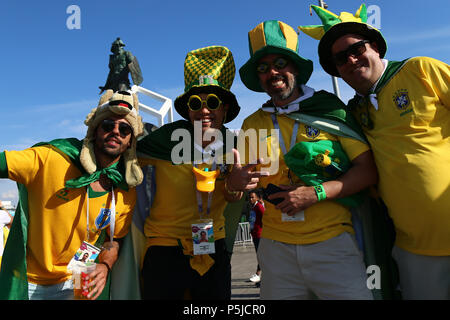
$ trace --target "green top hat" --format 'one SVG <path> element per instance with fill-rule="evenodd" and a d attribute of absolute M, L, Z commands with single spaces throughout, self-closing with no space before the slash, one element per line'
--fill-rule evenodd
<path fill-rule="evenodd" d="M 387 49 L 387 45 L 385 40 L 380 31 L 368 24 L 367 23 L 367 8 L 363 3 L 353 17 L 352 13 L 342 12 L 339 16 L 321 7 L 313 5 L 310 6 L 317 14 L 324 25 L 319 25 L 299 26 L 298 28 L 302 31 L 315 39 L 320 40 L 318 50 L 320 63 L 326 72 L 334 76 L 340 77 L 332 58 L 331 51 L 331 47 L 338 38 L 347 34 L 357 34 L 362 36 L 377 43 L 378 49 L 380 54 L 380 58 L 383 58 Z"/>
<path fill-rule="evenodd" d="M 280 21 L 274 20 L 270 20 L 261 23 L 248 33 L 249 46 L 251 58 L 241 67 L 239 71 L 242 82 L 251 90 L 259 92 L 265 92 L 260 85 L 258 75 L 256 69 L 258 61 L 263 57 L 270 54 L 282 54 L 291 60 L 297 68 L 299 73 L 297 80 L 299 84 L 306 84 L 312 74 L 313 68 L 313 62 L 298 55 L 298 35 L 290 26 Z"/>
<path fill-rule="evenodd" d="M 184 118 L 189 120 L 187 101 L 192 94 L 205 93 L 215 93 L 229 106 L 224 123 L 230 122 L 238 115 L 240 108 L 235 96 L 230 90 L 232 84 L 235 76 L 235 66 L 233 57 L 231 52 L 228 48 L 221 46 L 211 46 L 194 50 L 188 53 L 185 59 L 184 66 L 184 74 L 185 86 L 184 93 L 176 98 L 174 103 L 176 111 Z"/>

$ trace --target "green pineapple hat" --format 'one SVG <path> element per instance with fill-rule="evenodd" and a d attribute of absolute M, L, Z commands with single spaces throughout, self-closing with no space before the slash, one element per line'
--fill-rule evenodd
<path fill-rule="evenodd" d="M 319 6 L 311 5 L 310 8 L 314 9 L 324 25 L 320 25 L 298 26 L 299 30 L 320 41 L 318 47 L 318 51 L 320 63 L 326 72 L 334 76 L 340 76 L 332 59 L 331 48 L 335 41 L 342 36 L 349 34 L 355 34 L 360 35 L 369 40 L 376 42 L 381 59 L 383 58 L 387 49 L 387 45 L 385 40 L 380 31 L 367 23 L 367 8 L 363 3 L 354 15 L 347 12 L 342 12 L 339 16 Z"/>
<path fill-rule="evenodd" d="M 280 21 L 274 20 L 268 20 L 257 25 L 255 28 L 248 32 L 248 37 L 250 54 L 250 58 L 239 70 L 240 76 L 242 81 L 246 87 L 253 91 L 260 92 L 265 92 L 259 82 L 259 78 L 256 70 L 258 61 L 263 57 L 270 54 L 280 54 L 286 56 L 296 66 L 299 73 L 297 77 L 298 84 L 306 84 L 312 73 L 313 69 L 313 65 L 312 61 L 301 57 L 298 53 L 298 35 L 292 27 Z"/>
<path fill-rule="evenodd" d="M 185 86 L 184 93 L 176 98 L 174 104 L 176 110 L 184 119 L 189 120 L 189 115 L 187 103 L 190 96 L 195 94 L 204 93 L 214 93 L 222 100 L 224 104 L 228 104 L 229 108 L 225 117 L 224 123 L 232 121 L 239 113 L 240 107 L 234 94 L 230 91 L 235 75 L 235 63 L 231 51 L 227 48 L 223 46 L 210 46 L 191 51 L 187 53 L 184 64 L 184 76 Z"/>

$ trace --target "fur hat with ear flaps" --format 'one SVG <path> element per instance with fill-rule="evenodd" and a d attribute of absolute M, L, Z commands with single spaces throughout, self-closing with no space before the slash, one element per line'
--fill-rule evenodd
<path fill-rule="evenodd" d="M 119 91 L 114 93 L 112 90 L 107 90 L 101 97 L 98 106 L 91 111 L 84 122 L 88 127 L 87 133 L 82 146 L 80 157 L 80 161 L 85 170 L 90 174 L 98 170 L 94 150 L 95 133 L 98 126 L 104 119 L 113 116 L 123 116 L 131 126 L 133 131 L 133 136 L 131 145 L 122 155 L 125 167 L 125 179 L 129 187 L 134 187 L 141 183 L 143 179 L 143 174 L 137 160 L 136 151 L 137 138 L 143 134 L 143 125 L 141 116 L 138 115 L 139 107 L 139 102 L 136 94 L 126 91 Z"/>

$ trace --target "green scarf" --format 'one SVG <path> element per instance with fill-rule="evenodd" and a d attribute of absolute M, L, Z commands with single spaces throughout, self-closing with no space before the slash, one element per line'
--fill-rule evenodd
<path fill-rule="evenodd" d="M 374 127 L 374 123 L 370 117 L 369 106 L 370 102 L 369 99 L 369 95 L 374 93 L 378 95 L 380 92 L 386 85 L 401 69 L 409 59 L 406 59 L 402 61 L 388 61 L 386 69 L 382 75 L 376 87 L 365 96 L 363 97 L 357 94 L 348 102 L 348 108 L 355 116 L 360 125 L 368 130 L 372 130 Z"/>
<path fill-rule="evenodd" d="M 312 186 L 320 184 L 326 181 L 334 180 L 341 174 L 345 172 L 351 167 L 351 163 L 339 142 L 324 140 L 319 141 L 305 142 L 299 142 L 288 151 L 284 157 L 287 166 L 291 170 L 307 185 Z M 367 141 L 360 127 L 352 114 L 346 111 L 344 103 L 334 95 L 328 92 L 322 90 L 315 93 L 311 98 L 301 101 L 299 105 L 299 111 L 293 112 L 286 114 L 287 117 L 306 124 L 335 135 L 351 138 L 367 143 Z M 316 165 L 314 159 L 319 154 L 323 154 L 326 149 L 330 152 L 329 156 L 333 159 L 339 159 L 339 165 L 334 161 L 334 170 L 330 167 L 326 168 Z M 355 195 L 335 200 L 340 203 L 349 206 L 356 206 L 361 203 L 363 190 Z"/>
<path fill-rule="evenodd" d="M 18 183 L 19 198 L 12 226 L 4 252 L 0 273 L 0 300 L 28 300 L 28 285 L 27 278 L 26 249 L 28 230 L 28 219 L 29 215 L 28 200 L 28 191 L 24 185 Z M 79 157 L 82 145 L 82 141 L 74 138 L 58 139 L 48 142 L 44 142 L 36 144 L 32 147 L 49 145 L 68 156 L 72 163 L 84 174 L 79 178 L 68 181 L 71 187 L 79 187 L 84 186 L 87 181 L 91 181 L 95 177 L 100 175 L 96 173 L 90 175 L 86 174 L 80 162 Z M 124 178 L 120 179 L 118 175 L 125 176 L 119 171 L 124 168 L 116 163 L 112 169 L 103 172 L 114 176 L 117 184 L 123 186 Z M 94 246 L 100 247 L 105 239 L 105 234 L 102 234 Z M 104 292 L 108 290 L 105 286 Z"/>

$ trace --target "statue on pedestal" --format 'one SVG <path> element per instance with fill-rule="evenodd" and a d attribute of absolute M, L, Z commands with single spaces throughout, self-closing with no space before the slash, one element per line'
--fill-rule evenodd
<path fill-rule="evenodd" d="M 140 85 L 143 80 L 142 73 L 137 58 L 130 52 L 123 49 L 125 45 L 121 39 L 117 38 L 112 44 L 111 49 L 112 54 L 110 55 L 109 62 L 109 68 L 110 70 L 105 85 L 100 87 L 100 94 L 107 89 L 111 89 L 114 91 L 125 91 L 131 88 L 130 82 L 127 74 L 130 73 L 134 85 Z"/>

